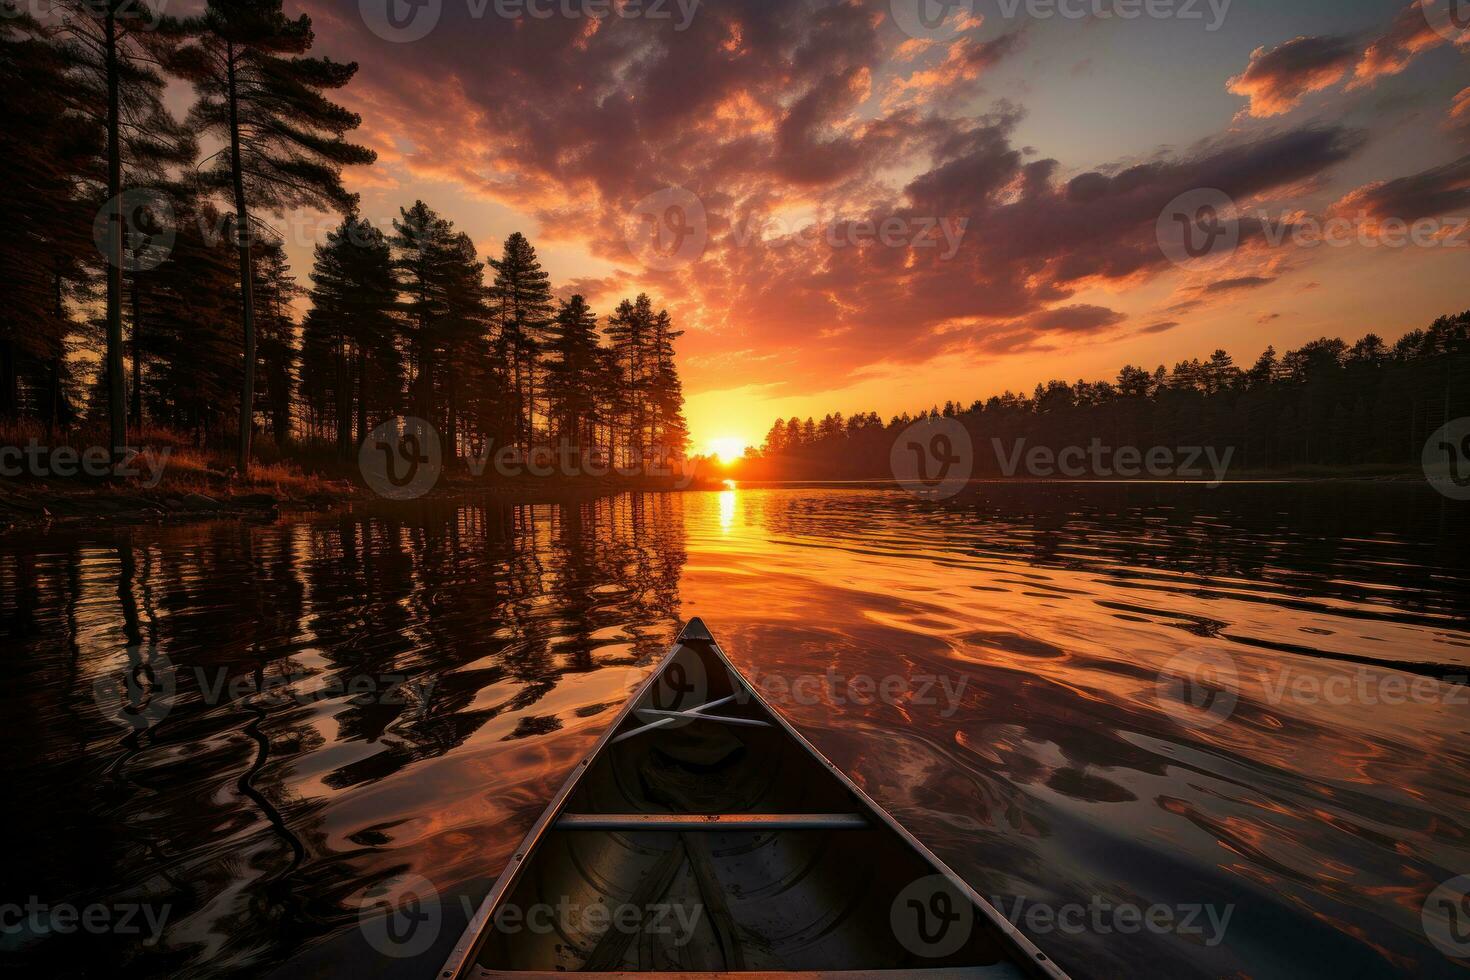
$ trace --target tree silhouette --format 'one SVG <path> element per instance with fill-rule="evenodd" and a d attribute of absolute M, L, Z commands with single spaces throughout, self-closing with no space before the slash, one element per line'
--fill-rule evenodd
<path fill-rule="evenodd" d="M 546 366 L 546 388 L 549 396 L 548 415 L 553 436 L 566 440 L 581 453 L 593 449 L 593 431 L 599 417 L 598 392 L 602 379 L 603 361 L 599 350 L 597 316 L 587 305 L 584 297 L 579 294 L 561 303 L 551 329 L 546 351 L 550 358 Z"/>
<path fill-rule="evenodd" d="M 97 256 L 92 226 L 98 203 L 77 191 L 79 183 L 100 181 L 104 171 L 95 165 L 104 144 L 101 132 L 65 98 L 80 66 L 75 47 L 54 42 L 54 35 L 8 0 L 0 6 L 0 117 L 0 158 L 5 164 L 5 179 L 0 181 L 0 209 L 7 217 L 6 232 L 0 235 L 0 275 L 4 275 L 5 315 L 0 321 L 0 418 L 24 413 L 44 420 L 49 429 L 68 423 L 73 413 L 66 390 L 70 375 L 65 353 L 77 326 L 67 308 L 72 301 L 89 299 Z"/>
<path fill-rule="evenodd" d="M 316 248 L 312 273 L 311 308 L 302 325 L 302 397 L 310 414 L 312 433 L 320 435 L 319 424 L 329 422 L 338 454 L 345 459 L 354 458 L 357 446 L 366 438 L 370 420 L 379 420 L 401 408 L 404 367 L 396 342 L 398 327 L 394 312 L 398 300 L 389 247 L 382 233 L 366 220 L 352 214 Z"/>
<path fill-rule="evenodd" d="M 251 208 L 277 215 L 289 208 L 309 207 L 346 213 L 354 210 L 357 198 L 341 185 L 342 166 L 374 162 L 375 152 L 344 140 L 344 134 L 360 125 L 360 117 L 331 102 L 323 93 L 346 86 L 358 70 L 356 64 L 302 56 L 314 44 L 310 20 L 305 14 L 293 21 L 283 14 L 281 0 L 208 0 L 206 12 L 185 25 L 192 40 L 169 61 L 174 71 L 193 82 L 199 99 L 191 113 L 191 122 L 198 130 L 218 137 L 225 145 L 201 175 L 207 186 L 222 193 L 227 190 L 234 206 L 234 239 L 238 251 L 244 362 L 239 435 L 239 469 L 249 469 L 255 398 L 256 331 L 253 289 Z"/>
<path fill-rule="evenodd" d="M 73 106 L 102 131 L 105 157 L 102 166 L 106 221 L 103 242 L 106 261 L 105 370 L 110 440 L 115 455 L 126 445 L 126 389 L 123 352 L 123 318 L 126 214 L 125 187 L 149 175 L 157 177 L 161 168 L 193 159 L 194 143 L 162 105 L 166 79 L 155 67 L 177 41 L 177 22 L 152 9 L 145 0 L 62 0 L 59 7 L 68 14 L 59 32 L 74 69 L 70 74 Z"/>
<path fill-rule="evenodd" d="M 517 443 L 527 449 L 534 439 L 535 399 L 537 380 L 537 356 L 543 336 L 551 321 L 553 313 L 549 275 L 542 269 L 533 247 L 521 233 L 515 232 L 506 239 L 501 258 L 486 261 L 495 274 L 491 289 L 491 297 L 500 326 L 502 347 L 510 362 L 517 413 Z"/>

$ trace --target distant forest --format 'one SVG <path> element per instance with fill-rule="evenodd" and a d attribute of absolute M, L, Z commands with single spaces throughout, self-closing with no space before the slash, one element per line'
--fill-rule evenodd
<path fill-rule="evenodd" d="M 1342 340 L 1323 338 L 1280 356 L 1272 346 L 1247 368 L 1238 367 L 1226 351 L 1152 370 L 1125 365 L 1114 381 L 1051 381 L 1037 385 L 1031 397 L 1010 392 L 965 404 L 955 401 L 884 421 L 874 412 L 775 421 L 762 448 L 741 461 L 740 476 L 749 479 L 863 479 L 889 476 L 889 453 L 899 430 L 926 416 L 956 417 L 964 424 L 975 445 L 975 476 L 1005 476 L 990 445 L 995 438 L 1008 447 L 1024 438 L 1028 447 L 1087 446 L 1094 438 L 1111 447 L 1234 447 L 1231 471 L 1282 471 L 1372 466 L 1419 469 L 1425 440 L 1449 419 L 1470 415 L 1470 314 L 1469 310 L 1408 333 L 1391 346 L 1372 333 L 1350 346 Z"/>
<path fill-rule="evenodd" d="M 0 0 L 0 200 L 9 230 L 0 239 L 0 279 L 7 305 L 0 317 L 0 419 L 12 434 L 41 430 L 49 438 L 85 427 L 118 448 L 165 428 L 209 450 L 228 450 L 248 470 L 256 438 L 269 438 L 280 455 L 320 449 L 349 460 L 374 426 L 401 413 L 432 421 L 455 454 L 556 440 L 630 461 L 683 450 L 688 440 L 672 343 L 681 334 L 646 295 L 621 302 L 603 324 L 580 295 L 557 302 L 532 245 L 518 232 L 507 237 L 500 257 L 481 260 L 469 236 L 420 201 L 400 211 L 390 230 L 372 227 L 342 184 L 343 168 L 374 163 L 375 153 L 346 139 L 362 120 L 328 97 L 351 81 L 358 66 L 306 55 L 314 41 L 309 17 L 287 18 L 279 0 L 209 0 L 199 16 L 182 20 L 143 0 L 54 0 L 57 17 L 38 22 L 12 0 Z M 341 223 L 316 248 L 309 289 L 298 284 L 268 218 L 299 209 L 336 213 Z M 173 117 L 163 99 L 171 78 L 191 83 L 197 98 L 184 121 Z M 298 324 L 292 304 L 305 296 L 311 310 Z"/>

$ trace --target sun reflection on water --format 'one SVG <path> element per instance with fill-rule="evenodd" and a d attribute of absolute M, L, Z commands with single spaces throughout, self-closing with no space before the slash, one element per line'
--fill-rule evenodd
<path fill-rule="evenodd" d="M 725 480 L 724 484 L 729 489 L 719 492 L 719 523 L 723 533 L 728 534 L 733 526 L 736 514 L 737 493 L 735 488 L 737 484 L 732 480 Z"/>

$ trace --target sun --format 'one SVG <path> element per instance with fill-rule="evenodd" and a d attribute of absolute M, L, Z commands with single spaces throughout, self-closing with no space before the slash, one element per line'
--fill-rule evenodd
<path fill-rule="evenodd" d="M 738 437 L 721 437 L 710 440 L 708 444 L 709 452 L 713 455 L 718 456 L 723 463 L 730 463 L 742 457 L 746 448 L 746 442 Z"/>

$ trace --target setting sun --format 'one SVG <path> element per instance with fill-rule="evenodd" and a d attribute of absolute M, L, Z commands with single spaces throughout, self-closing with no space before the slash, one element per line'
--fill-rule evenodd
<path fill-rule="evenodd" d="M 708 444 L 708 452 L 724 462 L 732 462 L 742 457 L 748 444 L 744 440 L 738 437 L 721 437 L 710 440 Z"/>

